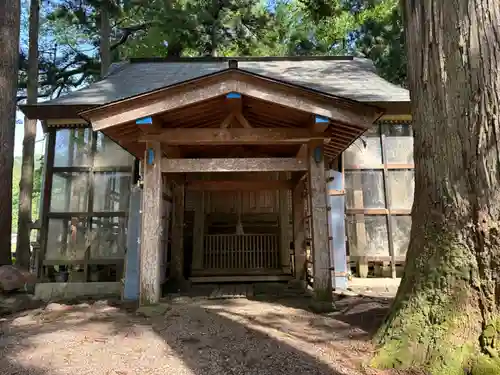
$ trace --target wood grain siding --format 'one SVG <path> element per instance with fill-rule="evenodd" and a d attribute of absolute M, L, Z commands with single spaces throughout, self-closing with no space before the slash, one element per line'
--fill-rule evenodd
<path fill-rule="evenodd" d="M 184 181 L 176 180 L 173 187 L 173 213 L 172 244 L 171 275 L 173 279 L 179 283 L 184 282 L 184 273 L 183 271 L 184 257 L 183 253 L 184 249 L 184 220 L 185 190 Z"/>
<path fill-rule="evenodd" d="M 162 172 L 167 173 L 190 173 L 213 172 L 269 172 L 292 171 L 307 171 L 307 165 L 305 161 L 295 158 L 229 158 L 199 159 L 170 159 L 164 158 L 162 162 Z"/>
<path fill-rule="evenodd" d="M 295 278 L 299 280 L 305 280 L 306 253 L 305 240 L 305 222 L 304 185 L 304 181 L 300 181 L 295 187 L 293 191 L 293 224 L 294 246 L 294 262 Z"/>
<path fill-rule="evenodd" d="M 196 181 L 188 181 L 186 184 L 186 189 L 192 191 L 248 191 L 252 192 L 264 190 L 290 190 L 293 186 L 291 181 L 265 180 L 256 180 L 252 181 L 244 180 L 239 181 L 235 180 L 198 180 Z"/>
<path fill-rule="evenodd" d="M 148 158 L 145 154 L 143 169 L 144 169 L 144 180 L 142 206 L 142 227 L 140 253 L 140 304 L 151 304 L 159 302 L 161 294 L 160 288 L 161 244 L 162 232 L 163 228 L 162 223 L 162 186 L 161 163 L 161 148 L 158 142 L 152 142 L 147 145 L 148 149 L 154 150 L 154 157 L 152 164 L 148 164 Z"/>
<path fill-rule="evenodd" d="M 197 270 L 202 269 L 203 265 L 204 234 L 205 234 L 205 191 L 196 191 L 194 197 L 194 217 L 193 240 L 193 249 L 192 266 L 193 270 Z"/>
<path fill-rule="evenodd" d="M 289 190 L 280 190 L 278 194 L 279 200 L 279 210 L 280 218 L 279 216 L 280 234 L 280 251 L 281 267 L 285 273 L 290 273 L 290 249 L 289 228 L 290 224 L 289 195 Z M 280 180 L 286 181 L 287 176 L 286 172 L 280 172 L 279 175 Z"/>
<path fill-rule="evenodd" d="M 316 296 L 321 299 L 330 301 L 332 298 L 332 286 L 330 264 L 330 258 L 328 238 L 327 208 L 326 193 L 326 180 L 323 143 L 310 143 L 308 152 L 309 156 L 308 161 L 309 175 L 308 173 L 312 238 L 312 249 L 313 259 L 314 281 L 313 286 Z"/>

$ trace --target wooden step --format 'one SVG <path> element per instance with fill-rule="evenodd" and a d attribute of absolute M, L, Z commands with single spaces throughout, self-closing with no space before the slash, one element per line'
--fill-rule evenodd
<path fill-rule="evenodd" d="M 220 275 L 216 276 L 199 276 L 191 277 L 190 280 L 193 283 L 214 283 L 247 282 L 267 282 L 288 281 L 292 279 L 292 275 L 251 275 L 229 276 L 225 276 Z"/>

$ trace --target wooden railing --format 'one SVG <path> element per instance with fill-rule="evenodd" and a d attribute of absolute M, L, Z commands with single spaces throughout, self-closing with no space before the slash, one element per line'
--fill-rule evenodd
<path fill-rule="evenodd" d="M 275 234 L 245 234 L 241 235 L 233 234 L 219 234 L 217 235 L 206 235 L 204 239 L 204 269 L 211 269 L 277 269 L 280 267 L 279 260 L 279 237 Z"/>

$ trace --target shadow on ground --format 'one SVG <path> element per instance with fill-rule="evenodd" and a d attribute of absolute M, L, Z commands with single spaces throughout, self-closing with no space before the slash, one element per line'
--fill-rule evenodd
<path fill-rule="evenodd" d="M 387 311 L 390 300 L 359 297 L 345 297 L 336 302 L 340 311 L 326 315 L 309 313 L 307 298 L 297 298 L 260 295 L 258 301 L 236 300 L 213 300 L 190 298 L 181 302 L 172 301 L 157 313 L 153 312 L 144 317 L 136 315 L 135 304 L 92 302 L 70 306 L 60 305 L 51 311 L 40 309 L 22 313 L 8 318 L 0 326 L 0 370 L 1 375 L 46 374 L 70 374 L 83 371 L 87 374 L 131 375 L 140 373 L 149 374 L 163 374 L 167 373 L 205 375 L 239 374 L 272 375 L 280 374 L 343 375 L 359 374 L 360 357 L 372 350 L 368 342 L 372 333 Z M 137 353 L 133 350 L 125 352 L 126 345 L 137 346 Z M 110 357 L 118 358 L 116 365 L 110 364 Z"/>

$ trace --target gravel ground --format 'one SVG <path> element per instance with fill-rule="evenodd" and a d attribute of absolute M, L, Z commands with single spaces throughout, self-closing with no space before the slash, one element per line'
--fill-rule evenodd
<path fill-rule="evenodd" d="M 390 299 L 359 296 L 343 296 L 337 302 L 338 312 L 324 315 L 318 315 L 308 311 L 304 305 L 305 298 L 286 299 L 270 301 L 241 299 L 213 300 L 185 297 L 171 300 L 153 309 L 138 310 L 112 305 L 104 301 L 75 305 L 51 304 L 43 308 L 27 311 L 0 320 L 0 374 L 18 375 L 67 374 L 111 375 L 154 374 L 196 375 L 247 374 L 266 375 L 323 374 L 336 375 L 383 374 L 364 369 L 363 365 L 373 351 L 368 339 L 387 310 Z"/>

